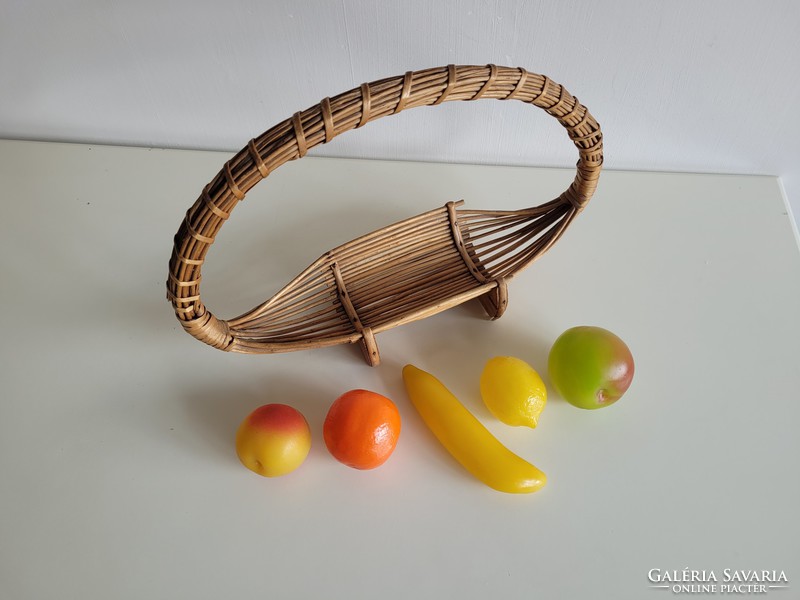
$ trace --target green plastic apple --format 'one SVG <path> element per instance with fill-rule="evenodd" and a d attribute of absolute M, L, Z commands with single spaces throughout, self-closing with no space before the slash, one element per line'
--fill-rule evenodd
<path fill-rule="evenodd" d="M 581 326 L 568 329 L 560 335 L 551 348 L 548 361 L 548 370 L 552 384 L 560 396 L 574 406 L 586 409 L 596 409 L 609 406 L 621 398 L 631 384 L 634 373 L 634 362 L 632 354 L 623 340 L 613 333 L 603 328 L 591 326 Z"/>

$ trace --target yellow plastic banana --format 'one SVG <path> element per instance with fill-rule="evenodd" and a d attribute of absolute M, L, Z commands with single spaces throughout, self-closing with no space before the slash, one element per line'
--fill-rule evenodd
<path fill-rule="evenodd" d="M 531 493 L 540 489 L 546 484 L 546 475 L 534 466 L 509 450 L 479 422 L 437 378 L 412 365 L 406 365 L 403 370 L 403 379 L 411 401 L 427 425 L 443 445 L 458 462 L 479 480 L 496 490 L 509 493 Z"/>

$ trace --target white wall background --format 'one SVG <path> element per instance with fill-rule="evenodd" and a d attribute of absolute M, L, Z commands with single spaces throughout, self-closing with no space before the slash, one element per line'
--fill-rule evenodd
<path fill-rule="evenodd" d="M 795 215 L 800 215 L 800 6 L 796 0 L 615 0 L 611 1 L 437 0 L 372 1 L 368 0 L 141 0 L 0 0 L 0 137 L 237 151 L 246 141 L 300 109 L 366 81 L 448 63 L 517 65 L 553 77 L 583 101 L 603 125 L 608 169 L 667 170 L 781 175 Z M 574 165 L 575 152 L 560 127 L 549 117 L 520 103 L 481 102 L 410 111 L 346 135 L 315 153 L 325 155 L 553 166 Z"/>

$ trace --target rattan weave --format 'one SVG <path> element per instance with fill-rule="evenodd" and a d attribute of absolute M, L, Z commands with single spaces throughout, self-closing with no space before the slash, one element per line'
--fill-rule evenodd
<path fill-rule="evenodd" d="M 204 342 L 222 350 L 246 353 L 272 353 L 359 342 L 369 365 L 377 365 L 380 359 L 374 335 L 398 325 L 429 316 L 473 298 L 479 298 L 492 319 L 501 316 L 507 304 L 507 281 L 550 248 L 593 195 L 602 165 L 602 134 L 596 119 L 565 88 L 545 76 L 503 66 L 459 66 L 449 65 L 367 83 L 299 112 L 254 139 L 225 164 L 188 211 L 175 236 L 166 293 L 184 330 Z M 466 210 L 454 202 L 363 236 L 325 253 L 270 299 L 237 318 L 218 320 L 204 305 L 200 297 L 201 268 L 208 251 L 224 222 L 251 188 L 287 161 L 302 158 L 310 149 L 376 119 L 414 107 L 436 105 L 446 101 L 481 99 L 518 100 L 544 109 L 563 125 L 579 153 L 576 176 L 569 188 L 556 198 L 535 207 L 511 211 Z"/>

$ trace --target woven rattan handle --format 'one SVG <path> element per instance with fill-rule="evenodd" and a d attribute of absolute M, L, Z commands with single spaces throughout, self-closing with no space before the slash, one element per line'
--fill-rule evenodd
<path fill-rule="evenodd" d="M 226 322 L 216 318 L 204 307 L 199 294 L 201 268 L 208 250 L 219 230 L 234 208 L 252 187 L 286 162 L 303 157 L 314 146 L 329 142 L 337 135 L 364 125 L 370 121 L 414 107 L 436 105 L 446 101 L 488 99 L 517 100 L 538 106 L 557 119 L 566 129 L 579 154 L 576 177 L 570 186 L 555 201 L 570 204 L 577 211 L 582 209 L 594 193 L 602 164 L 602 134 L 598 124 L 585 107 L 563 87 L 545 76 L 527 72 L 523 69 L 498 66 L 450 66 L 406 73 L 402 76 L 375 81 L 330 98 L 281 122 L 250 142 L 230 160 L 207 186 L 188 212 L 176 235 L 167 285 L 168 296 L 183 327 L 195 337 L 220 349 L 228 349 L 234 338 Z"/>

